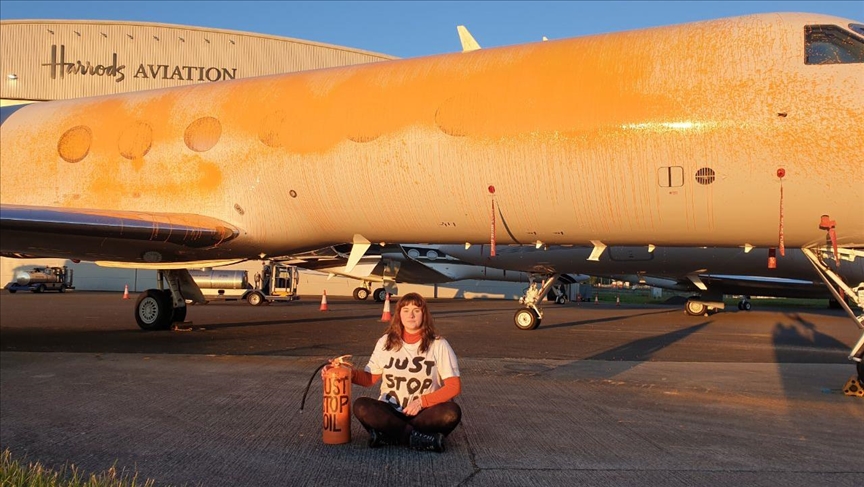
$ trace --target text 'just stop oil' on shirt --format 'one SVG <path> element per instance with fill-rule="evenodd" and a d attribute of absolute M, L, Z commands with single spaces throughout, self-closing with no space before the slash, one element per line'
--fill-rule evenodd
<path fill-rule="evenodd" d="M 384 350 L 386 335 L 378 340 L 365 370 L 374 375 L 381 375 L 381 389 L 379 400 L 391 402 L 402 409 L 412 400 L 441 388 L 445 379 L 460 376 L 456 356 L 446 339 L 440 338 L 434 340 L 427 351 L 423 353 L 419 352 L 420 342 L 412 344 L 403 342 L 399 350 Z"/>

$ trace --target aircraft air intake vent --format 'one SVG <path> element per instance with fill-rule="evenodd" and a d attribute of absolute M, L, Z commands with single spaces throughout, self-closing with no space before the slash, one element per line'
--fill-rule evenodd
<path fill-rule="evenodd" d="M 712 184 L 715 180 L 715 173 L 713 169 L 709 168 L 700 168 L 696 173 L 695 178 L 698 183 L 704 185 Z"/>

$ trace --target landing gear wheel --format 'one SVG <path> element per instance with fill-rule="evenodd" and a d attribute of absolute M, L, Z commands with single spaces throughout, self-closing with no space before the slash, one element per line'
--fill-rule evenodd
<path fill-rule="evenodd" d="M 135 310 L 135 316 L 138 326 L 142 329 L 147 331 L 162 330 L 170 328 L 172 316 L 174 311 L 170 297 L 160 290 L 150 289 L 141 294 L 136 301 Z"/>
<path fill-rule="evenodd" d="M 360 287 L 354 289 L 353 294 L 354 299 L 359 300 L 366 300 L 368 297 L 370 293 L 368 289 Z"/>
<path fill-rule="evenodd" d="M 13 294 L 17 292 L 17 290 L 13 289 L 9 289 L 9 293 Z"/>
<path fill-rule="evenodd" d="M 742 303 L 740 309 L 744 310 L 745 311 L 750 311 L 752 307 L 751 303 L 748 301 L 746 301 Z"/>
<path fill-rule="evenodd" d="M 187 306 L 182 306 L 184 307 L 173 308 L 173 313 L 171 321 L 173 323 L 177 323 L 177 322 L 181 323 L 185 320 L 187 312 Z"/>
<path fill-rule="evenodd" d="M 688 300 L 685 305 L 685 310 L 688 315 L 693 316 L 701 316 L 707 314 L 707 306 L 703 303 L 693 300 Z"/>
<path fill-rule="evenodd" d="M 373 296 L 376 302 L 384 302 L 387 298 L 387 291 L 383 288 L 379 288 L 374 291 Z"/>
<path fill-rule="evenodd" d="M 562 295 L 555 297 L 555 303 L 561 305 L 565 304 L 566 302 L 566 296 Z"/>
<path fill-rule="evenodd" d="M 514 318 L 514 323 L 516 327 L 522 330 L 532 330 L 537 328 L 540 324 L 540 318 L 534 310 L 530 308 L 523 308 L 516 311 Z"/>
<path fill-rule="evenodd" d="M 170 290 L 166 289 L 161 291 L 164 294 L 165 298 L 171 307 L 172 311 L 167 328 L 171 328 L 172 324 L 178 322 L 182 323 L 185 319 L 187 311 L 187 306 L 177 307 L 173 307 L 173 298 Z"/>
<path fill-rule="evenodd" d="M 258 292 L 253 292 L 247 295 L 246 299 L 249 304 L 253 306 L 259 306 L 264 302 L 264 298 L 262 294 Z"/>

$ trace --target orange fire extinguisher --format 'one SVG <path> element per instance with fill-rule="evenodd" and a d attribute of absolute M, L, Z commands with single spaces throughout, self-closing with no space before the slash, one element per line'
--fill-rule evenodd
<path fill-rule="evenodd" d="M 322 374 L 323 388 L 323 421 L 322 425 L 323 439 L 324 444 L 343 444 L 351 441 L 351 382 L 352 372 L 351 355 L 345 355 L 333 359 L 318 367 L 308 383 L 301 407 L 302 412 L 305 402 L 306 394 L 312 381 L 319 370 L 329 365 Z"/>

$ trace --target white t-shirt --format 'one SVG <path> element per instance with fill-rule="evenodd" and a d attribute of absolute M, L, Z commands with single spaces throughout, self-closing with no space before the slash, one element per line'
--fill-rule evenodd
<path fill-rule="evenodd" d="M 378 399 L 395 404 L 400 411 L 412 400 L 441 388 L 445 379 L 460 375 L 456 356 L 446 339 L 440 338 L 434 340 L 427 351 L 421 354 L 418 350 L 421 343 L 409 344 L 403 342 L 399 350 L 383 350 L 388 336 L 384 335 L 378 341 L 365 370 L 374 375 L 381 375 L 381 391 Z"/>

